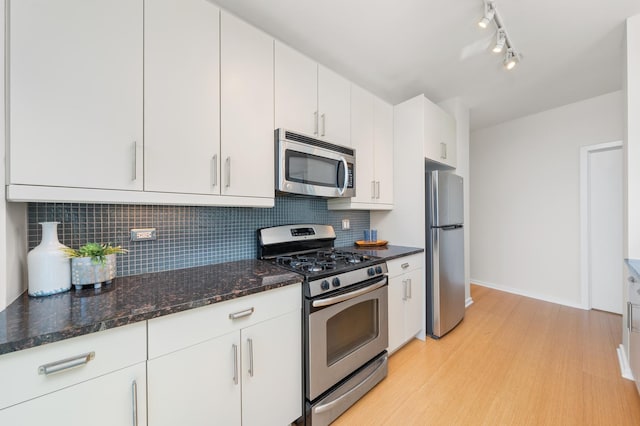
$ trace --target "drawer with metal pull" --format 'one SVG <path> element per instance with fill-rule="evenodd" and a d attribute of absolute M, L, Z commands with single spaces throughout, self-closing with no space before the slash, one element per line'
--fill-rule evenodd
<path fill-rule="evenodd" d="M 423 267 L 425 253 L 422 253 L 415 254 L 386 261 L 387 265 L 389 277 L 393 277 L 413 270 L 419 269 Z"/>
<path fill-rule="evenodd" d="M 5 386 L 0 386 L 0 409 L 115 371 L 146 360 L 146 322 L 138 323 L 90 334 L 7 354 L 0 356 L 0 376 Z"/>
<path fill-rule="evenodd" d="M 148 321 L 148 358 L 153 359 L 166 354 L 263 321 L 292 311 L 301 309 L 301 288 L 300 283 L 211 305 L 154 319 Z"/>

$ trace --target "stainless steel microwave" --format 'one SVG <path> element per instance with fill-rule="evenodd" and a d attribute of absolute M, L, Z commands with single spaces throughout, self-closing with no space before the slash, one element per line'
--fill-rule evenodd
<path fill-rule="evenodd" d="M 284 129 L 276 129 L 275 134 L 276 153 L 276 190 L 280 192 L 325 197 L 355 197 L 355 149 L 334 144 L 305 135 Z"/>

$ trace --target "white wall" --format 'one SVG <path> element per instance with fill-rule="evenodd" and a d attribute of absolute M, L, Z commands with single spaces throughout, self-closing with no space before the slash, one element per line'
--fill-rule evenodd
<path fill-rule="evenodd" d="M 580 147 L 623 139 L 623 93 L 618 91 L 476 131 L 471 134 L 470 151 L 470 169 L 473 188 L 471 195 L 471 282 L 477 283 L 570 306 L 581 306 L 580 263 Z"/>
<path fill-rule="evenodd" d="M 469 108 L 462 103 L 458 98 L 444 101 L 438 104 L 442 108 L 450 114 L 456 119 L 456 141 L 457 165 L 455 173 L 463 177 L 464 181 L 464 256 L 465 278 L 465 297 L 468 303 L 472 302 L 470 291 L 470 231 L 471 227 L 470 222 L 470 188 L 472 184 L 469 171 L 469 161 L 470 117 Z"/>

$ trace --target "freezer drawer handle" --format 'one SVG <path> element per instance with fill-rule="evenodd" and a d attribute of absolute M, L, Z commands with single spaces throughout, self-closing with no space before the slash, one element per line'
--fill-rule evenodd
<path fill-rule="evenodd" d="M 38 368 L 38 374 L 43 375 L 48 375 L 84 365 L 95 358 L 95 352 L 93 351 L 84 354 L 73 357 L 68 358 L 43 365 Z"/>
<path fill-rule="evenodd" d="M 254 306 L 250 308 L 242 311 L 229 314 L 229 319 L 233 319 L 231 320 L 238 319 L 244 317 L 250 316 L 254 311 Z"/>

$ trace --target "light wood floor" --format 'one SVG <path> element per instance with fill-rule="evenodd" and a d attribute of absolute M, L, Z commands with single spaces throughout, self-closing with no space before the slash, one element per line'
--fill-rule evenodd
<path fill-rule="evenodd" d="M 472 285 L 472 297 L 475 303 L 468 308 L 464 320 L 457 328 L 440 340 L 413 341 L 390 357 L 389 376 L 333 423 L 338 426 L 351 425 L 640 425 L 640 398 L 632 381 L 621 378 L 616 351 L 621 339 L 621 316 L 597 311 L 584 311 Z"/>

